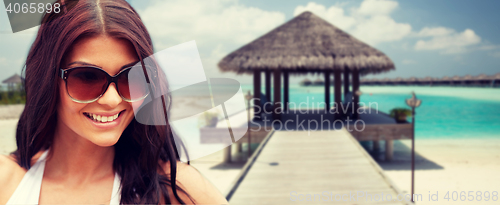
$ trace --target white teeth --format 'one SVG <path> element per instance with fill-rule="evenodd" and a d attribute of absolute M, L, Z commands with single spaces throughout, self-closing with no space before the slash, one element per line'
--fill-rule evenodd
<path fill-rule="evenodd" d="M 104 122 L 102 123 L 109 122 L 113 121 L 117 119 L 119 115 L 119 113 L 112 116 L 104 116 L 88 113 L 88 116 L 95 121 L 100 122 Z"/>

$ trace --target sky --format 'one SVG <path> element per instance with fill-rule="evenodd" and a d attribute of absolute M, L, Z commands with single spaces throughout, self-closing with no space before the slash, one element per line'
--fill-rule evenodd
<path fill-rule="evenodd" d="M 430 76 L 434 77 L 491 74 L 500 73 L 500 27 L 497 22 L 500 17 L 500 1 L 492 0 L 475 1 L 471 0 L 421 0 L 417 1 L 373 0 L 340 1 L 324 0 L 306 1 L 298 0 L 209 0 L 128 0 L 138 12 L 152 37 L 156 52 L 187 42 L 195 41 L 207 77 L 228 77 L 237 79 L 242 83 L 251 83 L 251 75 L 221 74 L 216 65 L 226 55 L 286 22 L 304 11 L 310 11 L 348 33 L 383 52 L 395 63 L 396 69 L 387 73 L 365 76 L 369 78 L 422 77 Z M 38 27 L 12 34 L 5 10 L 0 10 L 0 81 L 16 73 L 21 74 L 21 68 Z M 301 80 L 296 78 L 292 82 Z"/>

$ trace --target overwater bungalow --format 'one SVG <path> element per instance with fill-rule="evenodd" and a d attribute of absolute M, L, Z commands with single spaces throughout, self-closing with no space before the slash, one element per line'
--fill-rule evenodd
<path fill-rule="evenodd" d="M 326 83 L 321 79 L 319 78 L 317 79 L 313 82 L 314 87 L 315 86 L 322 86 Z"/>
<path fill-rule="evenodd" d="M 308 86 L 312 84 L 312 81 L 306 78 L 300 82 L 300 85 L 303 86 Z"/>
<path fill-rule="evenodd" d="M 500 73 L 497 73 L 497 74 L 489 76 L 489 77 L 491 81 L 491 85 L 489 86 L 494 87 L 500 87 Z"/>
<path fill-rule="evenodd" d="M 261 81 L 261 74 L 264 72 L 266 93 L 271 89 L 271 74 L 273 75 L 274 95 L 272 100 L 275 104 L 275 110 L 286 109 L 289 102 L 289 75 L 304 75 L 310 73 L 320 74 L 324 76 L 325 96 L 325 110 L 331 110 L 330 94 L 334 95 L 334 105 L 340 105 L 343 101 L 341 97 L 359 90 L 360 80 L 360 75 L 375 74 L 389 71 L 395 69 L 394 64 L 384 53 L 360 41 L 310 12 L 304 12 L 288 22 L 274 29 L 255 40 L 224 57 L 218 65 L 222 72 L 235 72 L 239 74 L 252 74 L 254 79 L 254 99 L 260 99 Z M 359 95 L 353 95 L 353 102 L 356 108 L 358 107 Z M 281 80 L 283 80 L 284 92 L 283 99 L 281 99 Z M 280 115 L 277 110 L 274 114 L 275 119 L 281 119 Z M 333 73 L 333 94 L 331 90 L 332 83 L 330 80 Z M 352 90 L 349 88 L 352 83 Z"/>
<path fill-rule="evenodd" d="M 461 85 L 472 85 L 473 83 L 473 77 L 471 75 L 467 75 L 465 76 L 464 76 L 460 78 L 461 80 Z"/>
<path fill-rule="evenodd" d="M 368 78 L 364 78 L 360 80 L 360 85 L 372 85 L 370 84 L 374 81 L 372 79 Z"/>
<path fill-rule="evenodd" d="M 461 85 L 462 83 L 462 78 L 460 76 L 456 75 L 452 77 L 450 82 L 452 83 L 449 83 L 453 86 Z"/>
<path fill-rule="evenodd" d="M 367 79 L 361 82 L 364 85 L 427 85 L 431 86 L 435 85 L 446 86 L 472 86 L 491 87 L 495 87 L 500 86 L 500 73 L 495 75 L 490 75 L 490 76 L 483 74 L 476 76 L 467 75 L 462 77 L 456 75 L 452 77 L 447 76 L 440 78 L 433 78 L 429 76 L 422 78 L 417 78 L 413 77 L 405 79 L 400 77 L 393 79 L 388 78 L 380 79 Z"/>
<path fill-rule="evenodd" d="M 397 78 L 392 81 L 394 85 L 401 85 L 403 82 L 403 78 L 399 77 Z"/>
<path fill-rule="evenodd" d="M 442 85 L 450 85 L 452 80 L 451 77 L 447 76 L 445 76 L 442 78 L 437 80 L 437 84 Z"/>
<path fill-rule="evenodd" d="M 379 79 L 375 78 L 371 78 L 373 79 L 370 79 L 369 84 L 370 85 L 380 85 Z"/>
<path fill-rule="evenodd" d="M 405 80 L 407 86 L 408 85 L 413 85 L 418 84 L 421 82 L 415 77 L 411 77 Z"/>
<path fill-rule="evenodd" d="M 390 79 L 386 77 L 387 78 L 384 78 L 379 81 L 380 85 L 388 85 L 388 84 L 390 80 Z"/>
<path fill-rule="evenodd" d="M 480 75 L 473 77 L 474 85 L 481 86 L 490 86 L 492 81 L 492 79 L 490 79 L 490 77 L 484 74 L 480 74 Z"/>
<path fill-rule="evenodd" d="M 429 76 L 426 77 L 422 79 L 420 79 L 420 82 L 423 84 L 430 85 L 430 86 L 434 85 L 434 83 L 435 79 Z"/>

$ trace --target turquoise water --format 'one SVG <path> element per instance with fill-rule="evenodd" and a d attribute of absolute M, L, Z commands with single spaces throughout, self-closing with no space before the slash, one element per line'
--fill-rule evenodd
<path fill-rule="evenodd" d="M 459 138 L 463 139 L 468 138 L 500 138 L 500 88 L 478 88 L 407 86 L 363 86 L 359 89 L 363 92 L 359 100 L 367 105 L 371 102 L 371 107 L 387 113 L 393 108 L 398 107 L 408 107 L 405 103 L 405 99 L 410 98 L 412 90 L 416 93 L 417 97 L 422 100 L 422 105 L 416 109 L 416 138 L 423 138 L 427 139 L 438 138 Z M 290 89 L 290 101 L 302 107 L 316 108 L 324 106 L 324 88 L 320 86 L 318 87 L 304 87 L 292 85 Z M 245 93 L 251 89 L 251 85 L 243 85 L 242 87 Z"/>

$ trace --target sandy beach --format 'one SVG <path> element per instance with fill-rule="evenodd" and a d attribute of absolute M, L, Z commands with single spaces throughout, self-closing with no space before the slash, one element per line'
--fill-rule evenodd
<path fill-rule="evenodd" d="M 500 201 L 478 201 L 476 198 L 472 201 L 461 201 L 459 197 L 457 201 L 451 200 L 451 194 L 455 191 L 459 194 L 463 191 L 467 193 L 472 190 L 474 197 L 478 191 L 484 192 L 500 192 L 500 151 L 500 139 L 469 139 L 465 140 L 449 139 L 426 139 L 424 140 L 416 140 L 415 145 L 416 150 L 415 179 L 415 194 L 422 194 L 423 199 L 416 204 L 498 204 Z M 400 190 L 407 193 L 411 193 L 411 141 L 407 140 L 403 140 L 395 142 L 394 159 L 392 162 L 387 162 L 379 161 L 379 163 L 386 173 Z M 434 194 L 438 193 L 438 201 L 429 201 L 429 193 Z M 446 192 L 450 192 L 450 200 L 445 200 Z"/>

